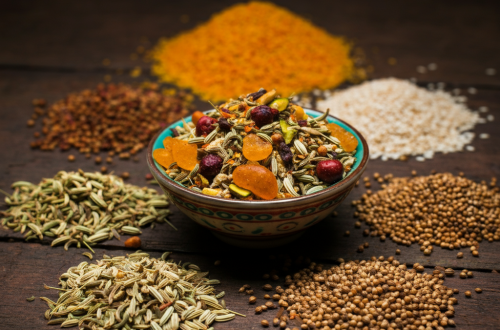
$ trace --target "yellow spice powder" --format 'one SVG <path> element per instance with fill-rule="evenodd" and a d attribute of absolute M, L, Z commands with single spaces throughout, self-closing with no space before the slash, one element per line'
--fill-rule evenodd
<path fill-rule="evenodd" d="M 251 2 L 233 6 L 215 15 L 207 22 L 190 31 L 181 34 L 171 39 L 161 39 L 150 55 L 154 61 L 152 72 L 157 75 L 162 82 L 174 83 L 181 87 L 190 88 L 204 99 L 218 101 L 238 96 L 243 93 L 271 86 L 279 90 L 282 96 L 309 91 L 315 88 L 326 89 L 335 87 L 353 75 L 354 69 L 353 61 L 350 57 L 350 44 L 342 38 L 334 36 L 287 10 L 267 2 Z"/>

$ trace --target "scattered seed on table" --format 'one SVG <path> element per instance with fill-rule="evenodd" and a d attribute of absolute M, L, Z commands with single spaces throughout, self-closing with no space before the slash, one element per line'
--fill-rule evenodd
<path fill-rule="evenodd" d="M 98 157 L 95 157 L 95 162 L 96 164 L 100 164 L 102 162 L 102 158 L 100 156 L 96 156 Z"/>
<path fill-rule="evenodd" d="M 279 318 L 274 318 L 273 320 L 273 324 L 275 327 L 279 325 L 280 321 Z"/>
<path fill-rule="evenodd" d="M 247 295 L 251 295 L 255 292 L 251 289 L 249 290 L 247 290 L 245 291 Z"/>
<path fill-rule="evenodd" d="M 463 252 L 458 252 L 457 254 L 457 258 L 463 258 L 464 255 Z"/>
<path fill-rule="evenodd" d="M 271 291 L 273 290 L 273 286 L 270 284 L 265 284 L 263 287 L 264 290 L 267 291 Z"/>
<path fill-rule="evenodd" d="M 268 327 L 269 326 L 269 322 L 267 320 L 263 320 L 262 319 L 261 324 L 263 327 Z"/>
<path fill-rule="evenodd" d="M 265 294 L 264 297 L 264 299 L 271 299 L 271 296 L 269 294 Z"/>
<path fill-rule="evenodd" d="M 465 296 L 469 298 L 470 296 L 471 298 L 471 291 L 468 291 L 468 290 L 464 292 Z"/>
<path fill-rule="evenodd" d="M 120 176 L 124 179 L 128 179 L 130 176 L 129 172 L 122 172 L 122 174 Z"/>
<path fill-rule="evenodd" d="M 258 314 L 262 313 L 262 309 L 261 306 L 257 306 L 255 309 L 255 313 Z"/>
<path fill-rule="evenodd" d="M 479 288 L 475 288 L 475 292 L 480 293 L 482 293 L 482 289 L 478 287 Z"/>
<path fill-rule="evenodd" d="M 400 255 L 401 254 L 401 250 L 400 249 L 396 249 L 395 255 L 396 253 L 396 255 Z"/>
<path fill-rule="evenodd" d="M 75 160 L 75 156 L 73 155 L 69 155 L 67 158 L 69 162 L 74 162 Z"/>
<path fill-rule="evenodd" d="M 106 166 L 102 166 L 100 169 L 101 173 L 106 173 L 108 169 L 107 168 Z"/>
<path fill-rule="evenodd" d="M 478 257 L 479 255 L 479 251 L 475 250 L 473 252 L 472 250 L 472 254 L 474 257 Z"/>
<path fill-rule="evenodd" d="M 471 271 L 467 271 L 467 277 L 472 278 L 473 276 L 473 272 Z"/>
<path fill-rule="evenodd" d="M 258 299 L 254 296 L 251 296 L 249 299 L 249 304 L 255 304 L 257 300 Z"/>
<path fill-rule="evenodd" d="M 348 231 L 345 231 L 344 236 L 348 237 L 349 235 L 350 237 L 350 231 L 346 230 Z"/>
<path fill-rule="evenodd" d="M 215 266 L 219 266 L 221 263 L 221 261 L 220 260 L 216 260 L 214 263 Z"/>
<path fill-rule="evenodd" d="M 454 270 L 451 268 L 447 268 L 445 271 L 445 275 L 448 276 L 453 276 L 454 274 Z"/>
<path fill-rule="evenodd" d="M 110 164 L 113 163 L 113 158 L 111 157 L 107 157 L 106 160 L 106 162 Z"/>

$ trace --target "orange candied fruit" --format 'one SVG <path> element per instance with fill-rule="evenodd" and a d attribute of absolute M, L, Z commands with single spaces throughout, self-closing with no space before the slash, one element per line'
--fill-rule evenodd
<path fill-rule="evenodd" d="M 172 146 L 172 152 L 174 161 L 178 163 L 176 164 L 183 169 L 191 171 L 198 164 L 197 155 L 197 146 L 194 144 L 189 144 L 187 141 L 174 139 L 175 141 Z"/>
<path fill-rule="evenodd" d="M 206 115 L 203 112 L 199 111 L 195 111 L 192 115 L 192 121 L 194 125 L 196 125 L 200 118 Z"/>
<path fill-rule="evenodd" d="M 247 165 L 239 165 L 233 172 L 233 181 L 238 186 L 251 191 L 255 195 L 260 198 L 266 200 L 271 200 L 277 197 L 278 189 L 277 180 L 271 171 L 262 165 Z"/>
<path fill-rule="evenodd" d="M 358 141 L 355 136 L 338 125 L 334 123 L 330 123 L 325 126 L 331 131 L 331 135 L 339 140 L 342 148 L 347 152 L 350 152 L 355 151 L 358 145 Z"/>
<path fill-rule="evenodd" d="M 153 152 L 153 157 L 157 163 L 166 168 L 167 168 L 174 162 L 172 153 L 169 151 L 165 149 L 159 148 L 160 149 L 155 149 Z"/>
<path fill-rule="evenodd" d="M 268 157 L 272 153 L 273 149 L 272 144 L 264 140 L 255 134 L 248 134 L 243 140 L 243 149 L 242 147 L 243 154 L 248 160 L 253 161 L 257 161 L 262 160 Z"/>

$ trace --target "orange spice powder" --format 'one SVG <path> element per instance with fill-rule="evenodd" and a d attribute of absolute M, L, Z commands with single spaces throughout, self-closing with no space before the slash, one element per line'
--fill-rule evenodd
<path fill-rule="evenodd" d="M 323 89 L 334 88 L 344 81 L 351 78 L 355 71 L 353 61 L 350 56 L 351 46 L 345 39 L 330 34 L 290 11 L 267 2 L 251 2 L 235 5 L 213 16 L 209 21 L 171 39 L 162 39 L 149 54 L 154 61 L 152 72 L 163 82 L 174 83 L 183 88 L 190 88 L 202 98 L 215 101 L 236 97 L 242 93 L 273 85 L 284 97 L 294 93 L 306 92 L 316 88 Z"/>

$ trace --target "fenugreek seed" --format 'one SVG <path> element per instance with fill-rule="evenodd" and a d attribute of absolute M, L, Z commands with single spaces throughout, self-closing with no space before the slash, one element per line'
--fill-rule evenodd
<path fill-rule="evenodd" d="M 482 293 L 482 289 L 478 287 L 479 288 L 475 288 L 475 292 L 480 293 Z"/>
<path fill-rule="evenodd" d="M 469 298 L 471 297 L 471 291 L 468 291 L 468 290 L 464 292 L 465 296 Z"/>
<path fill-rule="evenodd" d="M 251 296 L 249 299 L 249 304 L 255 304 L 257 300 L 258 299 L 254 296 Z"/>
<path fill-rule="evenodd" d="M 262 326 L 265 327 L 269 327 L 269 322 L 266 320 L 262 320 L 261 323 Z"/>

